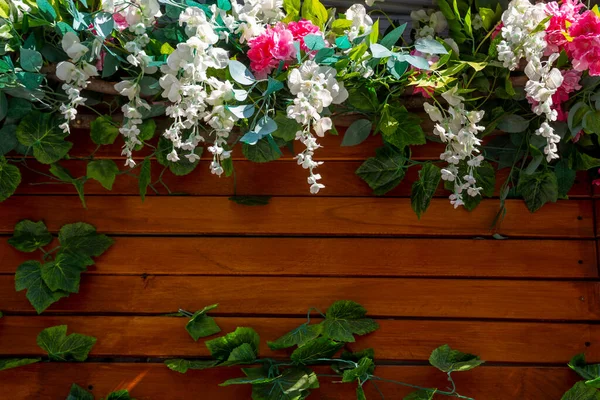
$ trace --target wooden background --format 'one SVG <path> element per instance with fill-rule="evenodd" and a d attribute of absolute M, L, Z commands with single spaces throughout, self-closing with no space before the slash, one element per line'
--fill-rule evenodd
<path fill-rule="evenodd" d="M 408 195 L 417 171 L 411 170 L 402 184 L 385 197 L 377 199 L 353 172 L 381 143 L 378 136 L 357 147 L 340 147 L 341 137 L 327 137 L 316 157 L 327 161 L 320 169 L 327 187 L 319 196 L 309 196 L 305 173 L 288 152 L 274 164 L 258 164 L 236 159 L 238 194 L 274 195 L 268 206 L 246 207 L 227 200 L 233 193 L 233 179 L 211 177 L 206 160 L 188 177 L 165 176 L 171 190 L 189 195 L 161 196 L 150 194 L 143 204 L 137 194 L 137 181 L 127 176 L 118 177 L 112 193 L 91 180 L 86 186 L 88 209 L 84 210 L 70 185 L 32 185 L 49 179 L 26 171 L 19 193 L 0 205 L 0 309 L 6 313 L 0 321 L 0 357 L 41 356 L 35 336 L 46 327 L 67 323 L 70 331 L 98 337 L 88 362 L 80 364 L 42 363 L 0 372 L 1 399 L 65 399 L 72 382 L 91 389 L 98 398 L 115 389 L 128 388 L 137 399 L 249 399 L 249 386 L 218 387 L 217 383 L 240 374 L 237 369 L 187 372 L 186 376 L 169 370 L 162 364 L 164 358 L 208 356 L 202 341 L 195 343 L 184 329 L 186 319 L 160 316 L 182 308 L 192 312 L 212 303 L 221 303 L 215 314 L 224 334 L 239 326 L 255 327 L 264 341 L 273 340 L 300 323 L 309 307 L 324 309 L 336 300 L 349 299 L 362 303 L 381 325 L 381 329 L 350 346 L 351 350 L 375 347 L 379 375 L 429 386 L 446 386 L 445 375 L 425 364 L 432 349 L 443 344 L 480 355 L 488 364 L 473 371 L 455 374 L 460 393 L 482 400 L 557 400 L 578 378 L 564 365 L 574 354 L 585 352 L 589 361 L 600 362 L 600 301 L 597 253 L 596 210 L 588 178 L 582 174 L 571 192 L 571 199 L 546 206 L 531 215 L 520 200 L 508 201 L 506 218 L 498 231 L 508 239 L 494 240 L 490 227 L 499 205 L 498 199 L 486 199 L 474 213 L 453 209 L 442 190 L 420 222 L 412 212 Z M 30 256 L 13 250 L 6 242 L 17 222 L 21 219 L 43 220 L 54 233 L 64 224 L 85 220 L 116 239 L 116 243 L 83 278 L 80 293 L 59 301 L 38 317 L 22 293 L 14 290 L 14 270 Z M 352 399 L 355 386 L 334 384 L 322 377 L 321 388 L 311 399 Z M 73 157 L 88 155 L 94 148 L 85 131 L 78 131 Z M 436 159 L 441 148 L 434 144 L 414 148 L 415 159 Z M 408 392 L 402 387 L 382 384 L 386 399 L 400 399 Z M 98 154 L 123 164 L 118 144 Z M 78 176 L 84 174 L 84 160 L 62 162 Z M 366 385 L 369 399 L 380 398 L 370 385 Z M 48 168 L 31 161 L 30 166 L 41 171 Z M 260 355 L 273 355 L 265 345 Z M 156 163 L 153 174 L 161 172 Z"/>

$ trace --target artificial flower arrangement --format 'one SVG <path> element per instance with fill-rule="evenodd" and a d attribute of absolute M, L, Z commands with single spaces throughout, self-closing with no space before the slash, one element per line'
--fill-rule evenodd
<path fill-rule="evenodd" d="M 371 134 L 383 136 L 384 146 L 356 172 L 380 196 L 401 183 L 408 167 L 420 165 L 419 177 L 412 187 L 411 203 L 418 216 L 425 211 L 442 179 L 454 206 L 474 209 L 484 196 L 494 196 L 496 169 L 510 168 L 499 198 L 523 197 L 532 212 L 547 202 L 565 198 L 575 179 L 575 171 L 600 167 L 600 160 L 594 157 L 600 126 L 600 12 L 574 0 L 533 4 L 526 0 L 513 0 L 505 11 L 496 0 L 437 0 L 439 9 L 413 11 L 413 31 L 392 24 L 384 33 L 362 4 L 354 4 L 341 15 L 314 0 L 213 0 L 202 2 L 189 0 L 0 0 L 0 201 L 12 195 L 22 179 L 17 164 L 27 169 L 27 155 L 46 165 L 56 181 L 72 183 L 83 198 L 85 181 L 94 178 L 110 189 L 117 175 L 137 169 L 143 198 L 150 184 L 151 156 L 136 164 L 134 154 L 149 145 L 157 162 L 176 175 L 188 175 L 197 165 L 206 142 L 212 174 L 231 176 L 233 169 L 231 153 L 240 141 L 243 153 L 250 161 L 265 162 L 280 158 L 281 148 L 297 141 L 303 146 L 295 158 L 306 171 L 311 194 L 325 188 L 319 169 L 319 137 L 336 133 L 335 119 L 347 113 L 354 116 L 341 145 L 359 145 Z M 120 170 L 114 161 L 89 158 L 86 177 L 75 177 L 58 162 L 67 157 L 76 135 L 70 133 L 72 123 L 84 107 L 100 115 L 91 122 L 90 137 L 99 146 L 121 141 L 126 170 Z M 447 145 L 438 162 L 418 162 L 410 159 L 410 147 L 431 141 Z M 408 105 L 422 107 L 436 126 L 429 135 L 422 131 L 419 115 L 406 109 Z M 156 129 L 160 118 L 168 120 L 164 129 Z"/>

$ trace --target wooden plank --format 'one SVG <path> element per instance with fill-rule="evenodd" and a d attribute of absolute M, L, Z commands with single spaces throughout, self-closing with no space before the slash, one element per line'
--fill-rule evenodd
<path fill-rule="evenodd" d="M 383 198 L 329 198 L 325 197 L 297 198 L 280 197 L 271 199 L 267 206 L 249 208 L 235 203 L 224 197 L 151 197 L 142 204 L 139 198 L 122 196 L 90 196 L 87 200 L 88 210 L 83 209 L 78 198 L 54 196 L 41 197 L 31 196 L 18 196 L 7 199 L 0 207 L 0 233 L 10 233 L 21 219 L 44 220 L 53 232 L 64 224 L 76 221 L 83 221 L 94 224 L 101 232 L 129 234 L 228 234 L 261 235 L 378 236 L 387 235 L 438 236 L 442 235 L 467 236 L 491 235 L 491 226 L 498 211 L 498 200 L 484 200 L 474 212 L 470 213 L 462 209 L 454 210 L 447 199 L 434 199 L 427 213 L 419 221 L 411 209 L 409 199 Z M 508 236 L 531 237 L 594 237 L 594 228 L 592 202 L 584 200 L 561 201 L 547 205 L 532 215 L 521 200 L 508 200 L 506 204 L 507 212 L 498 232 Z"/>
<path fill-rule="evenodd" d="M 0 372 L 4 394 L 9 392 L 12 400 L 54 400 L 66 397 L 72 382 L 91 389 L 97 398 L 117 389 L 129 388 L 132 396 L 140 400 L 152 399 L 173 400 L 188 399 L 192 393 L 201 393 L 203 399 L 237 400 L 250 398 L 250 387 L 243 385 L 219 387 L 218 383 L 241 375 L 239 368 L 226 368 L 190 372 L 183 374 L 168 370 L 163 364 L 113 364 L 85 363 L 81 364 L 67 363 L 41 363 Z M 566 368 L 520 367 L 481 367 L 470 371 L 453 375 L 461 394 L 481 400 L 502 400 L 513 399 L 526 400 L 559 399 L 578 379 L 574 373 Z M 448 384 L 445 374 L 431 367 L 423 366 L 381 366 L 376 369 L 377 376 L 427 386 L 438 386 L 445 388 Z M 309 398 L 348 400 L 354 398 L 355 385 L 334 383 L 335 379 L 320 377 L 320 389 Z M 387 399 L 401 399 L 410 392 L 409 388 L 387 383 L 378 383 Z M 380 398 L 372 384 L 368 383 L 365 388 L 368 399 Z M 324 367 L 317 369 L 318 373 L 331 374 L 331 370 Z"/>
<path fill-rule="evenodd" d="M 277 276 L 385 276 L 472 277 L 583 278 L 597 278 L 596 243 L 592 240 L 517 240 L 372 238 L 316 238 L 170 237 L 119 237 L 112 248 L 99 258 L 94 266 L 89 268 L 89 275 L 142 275 L 254 275 Z M 0 273 L 11 274 L 23 262 L 32 258 L 32 254 L 17 251 L 5 241 L 0 241 Z M 456 249 L 468 249 L 478 262 L 465 262 L 465 253 Z M 277 249 L 277 255 L 273 256 L 273 249 Z"/>
<path fill-rule="evenodd" d="M 184 176 L 176 176 L 168 172 L 163 175 L 163 181 L 173 193 L 183 193 L 193 195 L 261 195 L 292 196 L 311 196 L 306 183 L 307 172 L 294 161 L 278 161 L 274 163 L 255 163 L 247 161 L 239 161 L 235 163 L 236 176 L 235 185 L 233 177 L 218 177 L 210 173 L 209 160 L 202 160 L 199 165 L 191 174 Z M 363 161 L 329 161 L 320 166 L 319 171 L 323 176 L 323 183 L 327 186 L 321 193 L 328 196 L 373 196 L 373 191 L 355 173 Z M 40 174 L 21 167 L 22 183 L 17 190 L 17 194 L 65 194 L 78 195 L 73 185 L 60 183 Z M 85 185 L 85 194 L 139 195 L 137 178 L 129 175 L 120 175 L 116 180 L 111 191 L 106 190 L 96 180 L 89 180 Z M 408 168 L 406 176 L 401 184 L 385 195 L 410 197 L 412 183 L 418 179 L 419 167 Z M 569 193 L 569 198 L 587 198 L 591 197 L 587 172 L 583 171 L 578 174 L 576 182 Z M 73 160 L 60 162 L 77 177 L 86 175 L 86 162 Z M 502 185 L 508 177 L 509 169 L 502 169 L 497 173 L 495 196 L 499 195 Z M 32 161 L 27 164 L 34 170 L 48 174 L 49 167 Z M 163 168 L 156 163 L 152 168 L 153 174 L 152 182 L 156 182 Z M 439 197 L 447 197 L 450 193 L 440 185 L 435 195 Z M 158 183 L 155 187 L 160 194 L 168 194 L 167 190 Z M 155 195 L 151 189 L 149 195 Z M 121 160 L 114 160 L 120 165 Z"/>
<path fill-rule="evenodd" d="M 600 347 L 597 342 L 600 335 L 600 326 L 593 324 L 570 324 L 515 322 L 396 320 L 379 320 L 380 329 L 371 334 L 357 338 L 357 342 L 348 344 L 346 348 L 355 351 L 370 347 L 375 348 L 377 360 L 396 361 L 427 361 L 432 350 L 442 343 L 447 343 L 452 347 L 476 354 L 488 362 L 565 364 L 573 355 L 585 352 L 589 362 L 600 362 Z M 45 354 L 36 344 L 36 337 L 42 329 L 53 326 L 67 324 L 70 331 L 93 336 L 99 340 L 90 353 L 90 357 L 210 357 L 209 353 L 203 343 L 204 339 L 195 342 L 184 329 L 188 319 L 171 317 L 57 316 L 25 317 L 24 316 L 4 316 L 0 333 L 0 356 L 41 356 Z M 252 327 L 260 334 L 261 340 L 260 356 L 265 357 L 285 357 L 286 351 L 271 352 L 266 344 L 267 340 L 272 341 L 306 321 L 302 318 L 261 318 L 217 317 L 216 321 L 222 329 L 222 334 L 233 331 L 238 326 Z"/>
<path fill-rule="evenodd" d="M 207 304 L 220 303 L 219 313 L 225 315 L 303 315 L 308 305 L 325 309 L 336 300 L 348 298 L 363 304 L 373 316 L 391 317 L 492 318 L 551 320 L 592 320 L 600 318 L 600 282 L 568 281 L 468 280 L 389 278 L 313 278 L 148 276 L 90 276 L 82 280 L 80 293 L 61 300 L 50 307 L 47 312 L 60 312 L 158 314 L 173 312 L 180 308 L 194 309 Z M 23 292 L 15 292 L 13 276 L 0 276 L 0 304 L 7 313 L 31 313 L 33 310 Z"/>

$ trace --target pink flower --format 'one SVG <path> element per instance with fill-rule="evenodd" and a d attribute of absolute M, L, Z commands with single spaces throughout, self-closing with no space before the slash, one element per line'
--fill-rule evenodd
<path fill-rule="evenodd" d="M 255 73 L 258 79 L 262 79 L 266 78 L 268 74 L 280 64 L 280 61 L 288 62 L 295 58 L 297 52 L 294 43 L 294 38 L 292 32 L 286 28 L 284 24 L 278 24 L 272 27 L 268 27 L 264 33 L 248 42 L 250 48 L 247 55 L 251 62 L 250 66 Z"/>
<path fill-rule="evenodd" d="M 113 15 L 113 19 L 115 23 L 116 28 L 120 31 L 122 31 L 127 28 L 128 28 L 129 25 L 124 15 L 123 15 L 119 13 L 114 13 Z"/>
<path fill-rule="evenodd" d="M 102 71 L 105 57 L 106 53 L 105 50 L 102 50 L 99 55 L 98 59 L 96 63 L 96 68 L 98 71 Z"/>
<path fill-rule="evenodd" d="M 580 9 L 585 6 L 578 0 L 566 0 L 559 6 L 558 2 L 551 2 L 546 5 L 546 13 L 551 17 L 548 28 L 546 30 L 546 40 L 548 44 L 546 51 L 546 56 L 564 49 L 568 42 L 564 34 L 567 30 L 567 23 L 571 24 L 577 21 L 582 16 L 579 13 Z"/>
<path fill-rule="evenodd" d="M 567 43 L 566 47 L 567 51 L 572 58 L 572 63 L 575 70 L 582 71 L 589 70 L 590 76 L 600 76 L 600 18 L 592 11 L 585 11 L 578 20 L 569 27 L 568 33 L 572 37 L 572 41 Z"/>
<path fill-rule="evenodd" d="M 578 132 L 572 140 L 575 143 L 577 143 L 584 134 L 584 131 L 582 130 Z"/>
<path fill-rule="evenodd" d="M 299 43 L 303 51 L 308 51 L 308 49 L 304 42 L 304 37 L 310 34 L 319 34 L 320 32 L 319 27 L 315 25 L 310 21 L 304 19 L 297 22 L 293 21 L 288 23 L 287 28 L 292 34 L 295 41 L 301 42 Z"/>
<path fill-rule="evenodd" d="M 491 36 L 492 40 L 496 38 L 497 35 L 501 33 L 503 26 L 504 26 L 502 22 L 501 22 L 497 24 Z"/>

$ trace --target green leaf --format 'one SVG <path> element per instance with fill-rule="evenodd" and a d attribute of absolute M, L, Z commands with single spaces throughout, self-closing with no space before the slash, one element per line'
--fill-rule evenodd
<path fill-rule="evenodd" d="M 426 143 L 425 135 L 420 125 L 421 119 L 416 115 L 407 111 L 403 106 L 401 109 L 391 111 L 391 116 L 393 116 L 398 123 L 395 131 L 382 132 L 385 140 L 396 147 L 401 150 L 408 145 L 418 145 Z"/>
<path fill-rule="evenodd" d="M 297 365 L 306 365 L 320 361 L 317 361 L 322 358 L 330 358 L 343 347 L 344 343 L 340 342 L 336 342 L 328 338 L 322 337 L 313 340 L 297 348 L 291 355 L 291 360 Z"/>
<path fill-rule="evenodd" d="M 352 22 L 353 21 L 341 18 L 337 19 L 332 22 L 331 29 L 334 33 L 338 35 L 342 35 L 352 27 Z M 338 47 L 342 47 L 339 44 L 338 45 Z M 347 47 L 344 48 L 350 48 L 351 46 Z M 346 41 L 348 40 L 346 36 Z M 337 41 L 336 39 L 336 43 L 337 45 Z"/>
<path fill-rule="evenodd" d="M 261 163 L 273 161 L 279 159 L 281 155 L 279 148 L 273 146 L 269 141 L 267 137 L 262 137 L 256 144 L 252 145 L 245 143 L 242 144 L 242 152 L 245 157 L 249 160 L 254 162 Z"/>
<path fill-rule="evenodd" d="M 453 350 L 446 344 L 435 349 L 431 354 L 429 360 L 430 364 L 440 370 L 447 373 L 450 372 L 466 371 L 474 368 L 484 363 L 479 357 L 471 354 L 463 353 L 457 350 Z"/>
<path fill-rule="evenodd" d="M 248 206 L 261 206 L 268 205 L 271 198 L 270 196 L 232 196 L 227 199 L 231 201 L 238 204 Z"/>
<path fill-rule="evenodd" d="M 0 359 L 0 371 L 18 367 L 27 365 L 39 362 L 42 359 L 38 358 L 16 358 L 12 359 Z"/>
<path fill-rule="evenodd" d="M 372 124 L 370 120 L 364 119 L 360 119 L 353 122 L 347 129 L 341 144 L 341 146 L 353 146 L 357 145 L 361 143 L 368 138 L 370 134 L 372 129 Z"/>
<path fill-rule="evenodd" d="M 574 170 L 578 171 L 587 170 L 600 167 L 600 159 L 592 157 L 584 153 L 577 151 L 572 151 L 568 159 L 569 163 L 569 167 Z"/>
<path fill-rule="evenodd" d="M 315 373 L 309 369 L 296 367 L 286 369 L 277 377 L 269 382 L 253 384 L 252 399 L 255 400 L 301 400 L 306 398 L 310 393 L 310 389 L 315 389 L 319 387 L 318 379 Z"/>
<path fill-rule="evenodd" d="M 517 190 L 523 197 L 528 209 L 532 212 L 534 212 L 541 208 L 546 202 L 556 202 L 558 199 L 558 182 L 555 174 L 548 170 L 541 170 L 529 175 L 522 173 L 519 176 L 519 181 L 517 186 Z"/>
<path fill-rule="evenodd" d="M 246 359 L 246 361 L 251 362 L 255 359 L 258 353 L 259 344 L 260 340 L 259 336 L 253 328 L 237 327 L 235 331 L 221 337 L 205 342 L 205 344 L 209 350 L 213 358 L 221 362 L 227 362 L 234 350 L 244 344 L 248 344 L 253 352 L 255 358 L 251 360 Z"/>
<path fill-rule="evenodd" d="M 131 398 L 129 393 L 127 389 L 123 389 L 121 390 L 115 391 L 108 394 L 106 398 L 103 400 L 136 400 Z"/>
<path fill-rule="evenodd" d="M 362 387 L 363 386 L 358 385 L 356 389 L 356 394 L 357 400 L 367 400 L 364 390 Z"/>
<path fill-rule="evenodd" d="M 182 149 L 175 149 L 179 158 L 179 161 L 173 162 L 167 159 L 167 155 L 174 149 L 173 143 L 168 139 L 162 136 L 159 140 L 156 157 L 160 165 L 167 166 L 174 175 L 183 176 L 192 172 L 199 164 L 199 158 L 192 162 L 184 155 L 190 152 Z M 201 157 L 203 151 L 203 147 L 196 147 L 193 152 L 199 157 Z"/>
<path fill-rule="evenodd" d="M 253 384 L 268 383 L 278 378 L 276 377 L 269 377 L 269 370 L 263 366 L 262 367 L 250 368 L 242 368 L 242 372 L 246 375 L 246 377 L 242 377 L 230 379 L 218 385 L 220 386 L 225 386 L 243 384 Z"/>
<path fill-rule="evenodd" d="M 9 164 L 4 156 L 0 156 L 0 202 L 1 202 L 12 196 L 17 188 L 21 181 L 21 174 L 19 169 L 15 165 Z"/>
<path fill-rule="evenodd" d="M 328 19 L 328 14 L 326 9 L 323 5 L 319 0 L 304 0 L 302 6 L 302 18 L 306 19 L 312 22 L 316 25 L 323 30 L 324 26 Z"/>
<path fill-rule="evenodd" d="M 584 379 L 587 381 L 592 381 L 597 380 L 600 376 L 600 364 L 587 364 L 585 358 L 585 354 L 578 354 L 572 358 L 568 364 L 568 366 Z"/>
<path fill-rule="evenodd" d="M 502 117 L 498 123 L 497 128 L 505 132 L 512 133 L 518 133 L 526 131 L 529 126 L 530 122 L 521 116 L 514 114 L 507 114 Z"/>
<path fill-rule="evenodd" d="M 199 370 L 211 368 L 216 366 L 220 363 L 218 361 L 210 360 L 196 360 L 174 359 L 165 360 L 165 365 L 170 369 L 174 371 L 182 373 L 186 373 L 190 369 Z"/>
<path fill-rule="evenodd" d="M 394 29 L 384 36 L 380 43 L 382 45 L 387 48 L 391 50 L 392 48 L 398 41 L 406 29 L 407 23 L 405 23 L 401 25 Z"/>
<path fill-rule="evenodd" d="M 569 129 L 573 137 L 577 135 L 583 128 L 583 121 L 585 116 L 591 109 L 585 102 L 581 101 L 574 104 L 569 111 L 567 121 Z"/>
<path fill-rule="evenodd" d="M 10 125 L 5 123 L 1 129 L 0 127 L 0 156 L 4 156 L 13 150 L 17 147 L 18 143 L 16 136 L 16 125 Z M 0 162 L 4 164 L 1 160 Z M 9 110 L 10 113 L 10 107 Z"/>
<path fill-rule="evenodd" d="M 192 338 L 196 341 L 200 338 L 210 336 L 220 332 L 221 330 L 213 318 L 207 315 L 207 312 L 214 309 L 218 307 L 218 304 L 214 304 L 203 308 L 203 309 L 198 311 L 194 314 L 186 325 L 186 329 Z"/>
<path fill-rule="evenodd" d="M 441 169 L 430 162 L 425 163 L 419 172 L 419 179 L 413 183 L 411 193 L 411 206 L 413 210 L 417 215 L 419 219 L 429 206 L 441 179 Z"/>
<path fill-rule="evenodd" d="M 140 134 L 138 135 L 138 139 L 141 141 L 147 141 L 153 138 L 155 134 L 156 130 L 156 122 L 152 119 L 146 119 L 139 125 L 138 126 L 140 130 Z"/>
<path fill-rule="evenodd" d="M 562 158 L 555 166 L 554 171 L 558 184 L 558 197 L 562 199 L 566 199 L 569 192 L 575 181 L 576 177 L 576 171 L 572 170 L 568 165 L 568 161 Z"/>
<path fill-rule="evenodd" d="M 115 124 L 110 116 L 106 116 L 102 115 L 104 116 L 100 116 L 90 123 L 90 135 L 92 139 L 95 144 L 102 145 L 113 144 L 119 134 L 119 129 Z"/>
<path fill-rule="evenodd" d="M 13 236 L 8 241 L 8 243 L 17 249 L 24 252 L 32 252 L 48 244 L 52 241 L 52 236 L 49 232 L 43 221 L 34 222 L 30 220 L 24 220 L 17 223 L 15 227 Z"/>
<path fill-rule="evenodd" d="M 60 290 L 71 293 L 78 293 L 80 281 L 81 272 L 85 270 L 86 265 L 82 265 L 81 260 L 77 257 L 68 253 L 59 253 L 56 258 L 56 259 L 45 264 L 42 269 L 42 278 L 46 284 L 52 291 L 56 291 Z"/>
<path fill-rule="evenodd" d="M 106 159 L 102 160 L 94 160 L 89 162 L 87 166 L 87 171 L 86 175 L 90 178 L 94 179 L 101 183 L 104 188 L 111 190 L 116 177 L 119 172 L 119 170 L 116 164 L 113 160 Z"/>
<path fill-rule="evenodd" d="M 284 20 L 284 22 L 288 22 L 293 21 L 300 15 L 300 10 L 301 4 L 300 6 L 301 1 L 299 0 L 283 0 L 283 5 L 284 9 L 286 12 L 286 16 Z"/>
<path fill-rule="evenodd" d="M 348 90 L 349 95 L 346 103 L 352 107 L 358 110 L 368 112 L 376 112 L 379 108 L 379 102 L 377 96 L 377 94 L 373 88 L 364 86 L 362 87 L 353 87 Z M 363 45 L 355 47 L 353 50 L 362 48 L 364 46 L 366 51 L 366 45 Z"/>
<path fill-rule="evenodd" d="M 402 154 L 390 146 L 387 146 L 376 150 L 376 157 L 369 158 L 357 169 L 356 174 L 368 184 L 374 191 L 375 195 L 382 195 L 393 189 L 401 182 L 405 175 L 405 165 L 407 158 Z"/>
<path fill-rule="evenodd" d="M 592 110 L 585 114 L 583 121 L 583 128 L 587 130 L 596 134 L 600 134 L 600 110 Z"/>
<path fill-rule="evenodd" d="M 37 342 L 38 346 L 48 353 L 50 360 L 57 361 L 85 361 L 89 353 L 96 342 L 96 338 L 80 334 L 74 333 L 67 336 L 67 325 L 59 325 L 42 330 L 37 338 Z"/>
<path fill-rule="evenodd" d="M 67 135 L 58 128 L 58 124 L 53 121 L 52 114 L 34 111 L 22 119 L 17 128 L 17 138 L 20 143 L 25 146 L 30 146 L 33 150 L 34 157 L 40 162 L 46 164 L 51 164 L 63 158 L 72 147 L 72 143 L 63 140 Z"/>
<path fill-rule="evenodd" d="M 296 345 L 298 346 L 302 346 L 315 339 L 322 333 L 322 325 L 318 324 L 310 325 L 307 323 L 303 323 L 298 327 L 287 333 L 273 342 L 267 342 L 270 349 L 273 350 L 278 350 L 291 347 Z"/>
<path fill-rule="evenodd" d="M 146 157 L 143 161 L 140 168 L 139 178 L 138 182 L 140 195 L 143 203 L 144 199 L 145 200 L 147 189 L 151 182 L 151 161 L 150 157 Z"/>
<path fill-rule="evenodd" d="M 432 400 L 434 397 L 435 393 L 438 389 L 420 389 L 416 391 L 411 393 L 402 400 Z"/>
<path fill-rule="evenodd" d="M 374 367 L 374 363 L 372 359 L 368 357 L 363 357 L 358 363 L 357 367 L 343 371 L 343 375 L 342 382 L 352 382 L 356 381 L 363 382 L 368 380 L 370 374 Z"/>
<path fill-rule="evenodd" d="M 571 389 L 564 394 L 561 400 L 600 400 L 600 391 L 592 387 L 587 386 L 585 383 L 580 381 L 575 384 Z"/>
<path fill-rule="evenodd" d="M 43 62 L 42 55 L 37 51 L 25 48 L 20 48 L 20 64 L 22 68 L 26 71 L 33 72 L 38 72 L 42 66 Z"/>
<path fill-rule="evenodd" d="M 68 396 L 67 396 L 66 400 L 94 400 L 94 398 L 93 394 L 84 389 L 78 385 L 74 383 L 73 383 L 71 387 L 71 389 Z"/>
<path fill-rule="evenodd" d="M 296 132 L 303 129 L 300 124 L 299 124 L 293 119 L 288 118 L 284 113 L 280 112 L 275 115 L 274 120 L 277 125 L 277 129 L 271 134 L 274 136 L 282 139 L 287 142 L 294 140 L 296 136 Z"/>
<path fill-rule="evenodd" d="M 56 292 L 52 291 L 47 285 L 42 278 L 42 264 L 36 261 L 30 260 L 20 265 L 16 270 L 15 279 L 15 287 L 16 291 L 27 289 L 26 296 L 39 315 L 52 304 L 61 298 L 69 295 L 63 291 Z"/>
<path fill-rule="evenodd" d="M 0 91 L 0 121 L 1 121 L 6 117 L 8 110 L 8 101 L 4 92 Z"/>
<path fill-rule="evenodd" d="M 61 244 L 61 252 L 70 253 L 84 258 L 97 257 L 106 251 L 115 241 L 104 234 L 98 234 L 94 226 L 81 222 L 63 225 L 59 231 L 58 237 Z"/>
<path fill-rule="evenodd" d="M 469 212 L 475 209 L 482 199 L 482 195 L 489 197 L 493 197 L 496 180 L 496 173 L 494 167 L 486 161 L 483 161 L 480 166 L 475 168 L 473 172 L 473 176 L 476 180 L 476 185 L 482 188 L 481 194 L 476 196 L 471 196 L 467 194 L 463 196 L 464 206 Z M 459 173 L 463 175 L 467 173 L 467 166 L 465 162 L 459 166 Z"/>
<path fill-rule="evenodd" d="M 323 326 L 323 335 L 340 342 L 355 342 L 353 334 L 362 335 L 373 332 L 379 328 L 378 323 L 369 318 L 364 318 L 367 311 L 359 304 L 355 302 L 347 300 L 334 302 L 327 310 L 325 320 L 321 323 Z"/>
<path fill-rule="evenodd" d="M 80 178 L 74 178 L 69 170 L 57 163 L 51 165 L 49 170 L 52 174 L 62 181 L 73 184 L 78 194 L 84 208 L 86 208 L 84 193 L 84 186 L 86 177 Z"/>

